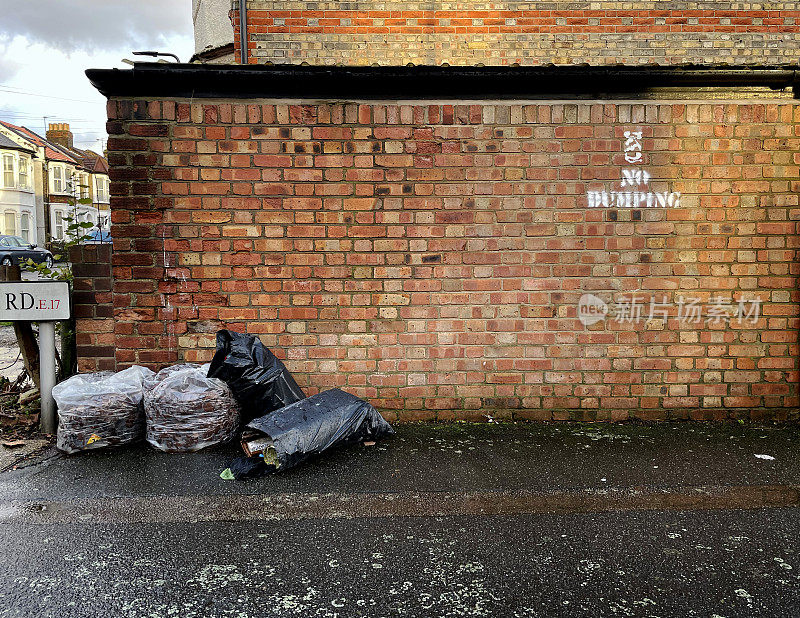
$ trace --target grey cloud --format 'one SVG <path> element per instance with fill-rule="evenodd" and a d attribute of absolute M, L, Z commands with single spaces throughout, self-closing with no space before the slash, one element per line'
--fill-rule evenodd
<path fill-rule="evenodd" d="M 180 34 L 190 35 L 192 31 L 191 0 L 22 0 L 0 0 L 0 34 L 10 38 L 20 34 L 32 42 L 39 42 L 65 52 L 124 49 L 131 50 L 156 47 L 171 35 Z"/>
<path fill-rule="evenodd" d="M 23 68 L 21 64 L 8 57 L 7 51 L 7 47 L 0 36 L 0 84 L 8 82 Z"/>

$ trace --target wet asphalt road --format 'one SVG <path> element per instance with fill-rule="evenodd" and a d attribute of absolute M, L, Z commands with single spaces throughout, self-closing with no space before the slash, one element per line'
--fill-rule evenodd
<path fill-rule="evenodd" d="M 426 616 L 650 616 L 795 617 L 800 615 L 800 513 L 792 509 L 729 512 L 589 514 L 585 515 L 312 520 L 269 522 L 228 522 L 127 525 L 1 526 L 0 541 L 6 557 L 0 565 L 0 616 L 179 616 L 183 617 L 248 616 Z"/>
<path fill-rule="evenodd" d="M 646 504 L 613 506 L 613 496 L 715 495 L 725 500 L 746 494 L 757 507 L 761 488 L 784 488 L 784 504 L 800 505 L 800 430 L 701 425 L 656 426 L 531 425 L 509 426 L 402 426 L 393 440 L 334 452 L 291 472 L 240 483 L 218 478 L 236 450 L 223 448 L 186 455 L 165 455 L 141 446 L 66 458 L 51 452 L 21 468 L 0 475 L 0 616 L 119 617 L 311 616 L 366 617 L 525 616 L 800 617 L 800 508 L 775 508 L 683 510 L 679 501 L 670 509 L 654 510 Z M 547 511 L 555 491 L 575 512 Z M 574 497 L 589 496 L 596 502 L 576 503 Z"/>
<path fill-rule="evenodd" d="M 791 483 L 800 484 L 800 428 L 757 428 L 686 423 L 653 425 L 565 424 L 500 425 L 478 424 L 437 424 L 399 425 L 396 436 L 371 447 L 356 447 L 338 450 L 281 474 L 243 482 L 221 481 L 219 474 L 239 452 L 239 448 L 217 448 L 189 454 L 163 454 L 145 446 L 92 452 L 70 457 L 56 455 L 45 464 L 0 474 L 0 500 L 150 496 L 235 495 L 322 492 L 443 492 L 589 489 L 720 485 L 727 486 Z M 775 460 L 757 459 L 755 454 L 767 454 Z"/>

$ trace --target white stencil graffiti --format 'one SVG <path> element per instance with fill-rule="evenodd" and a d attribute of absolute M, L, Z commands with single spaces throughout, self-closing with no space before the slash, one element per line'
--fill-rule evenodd
<path fill-rule="evenodd" d="M 623 169 L 619 190 L 587 191 L 587 204 L 589 208 L 658 208 L 681 207 L 681 196 L 679 192 L 649 190 L 649 184 L 652 177 L 648 171 L 638 168 Z M 642 131 L 625 131 L 624 156 L 627 162 L 633 164 L 639 164 L 643 162 L 642 145 Z"/>
<path fill-rule="evenodd" d="M 630 163 L 639 163 L 642 159 L 642 146 L 641 142 L 642 138 L 642 131 L 625 131 L 624 136 L 626 140 L 624 147 L 626 161 Z"/>
<path fill-rule="evenodd" d="M 622 171 L 622 180 L 621 187 L 632 186 L 647 186 L 650 179 L 650 174 L 644 170 L 638 169 L 627 169 Z"/>
<path fill-rule="evenodd" d="M 680 207 L 680 193 L 674 192 L 663 192 L 617 191 L 609 192 L 605 191 L 587 191 L 588 208 L 653 208 Z"/>

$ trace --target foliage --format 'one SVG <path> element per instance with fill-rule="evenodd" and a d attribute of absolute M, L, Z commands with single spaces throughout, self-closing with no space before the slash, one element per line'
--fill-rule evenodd
<path fill-rule="evenodd" d="M 70 248 L 92 238 L 83 232 L 92 228 L 95 224 L 85 221 L 80 223 L 72 216 L 68 216 L 63 218 L 66 223 L 66 239 L 61 244 L 63 253 L 54 255 L 54 262 L 61 262 L 62 258 L 68 254 Z M 70 266 L 65 263 L 49 267 L 44 263 L 37 264 L 32 259 L 28 259 L 20 265 L 25 271 L 37 273 L 40 277 L 64 281 L 72 281 L 73 276 Z M 92 204 L 91 198 L 83 198 L 79 199 L 69 198 L 69 204 L 73 207 L 77 204 Z"/>

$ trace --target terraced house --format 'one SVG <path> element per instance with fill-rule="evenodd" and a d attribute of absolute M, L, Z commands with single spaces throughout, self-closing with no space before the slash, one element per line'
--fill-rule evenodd
<path fill-rule="evenodd" d="M 108 230 L 110 226 L 108 166 L 105 158 L 94 151 L 75 149 L 69 127 L 66 123 L 51 124 L 46 139 L 25 127 L 0 120 L 0 148 L 3 160 L 3 183 L 0 192 L 1 225 L 3 234 L 19 236 L 28 242 L 44 246 L 55 240 L 66 240 L 68 219 L 91 222 L 98 228 Z M 81 198 L 92 198 L 92 204 L 78 204 L 74 201 Z"/>
<path fill-rule="evenodd" d="M 29 243 L 44 241 L 43 237 L 40 239 L 36 229 L 37 197 L 41 208 L 41 196 L 37 195 L 35 182 L 33 161 L 38 149 L 35 143 L 13 132 L 0 131 L 0 158 L 2 162 L 2 184 L 0 184 L 0 217 L 2 217 L 2 229 L 4 234 L 20 235 Z"/>

